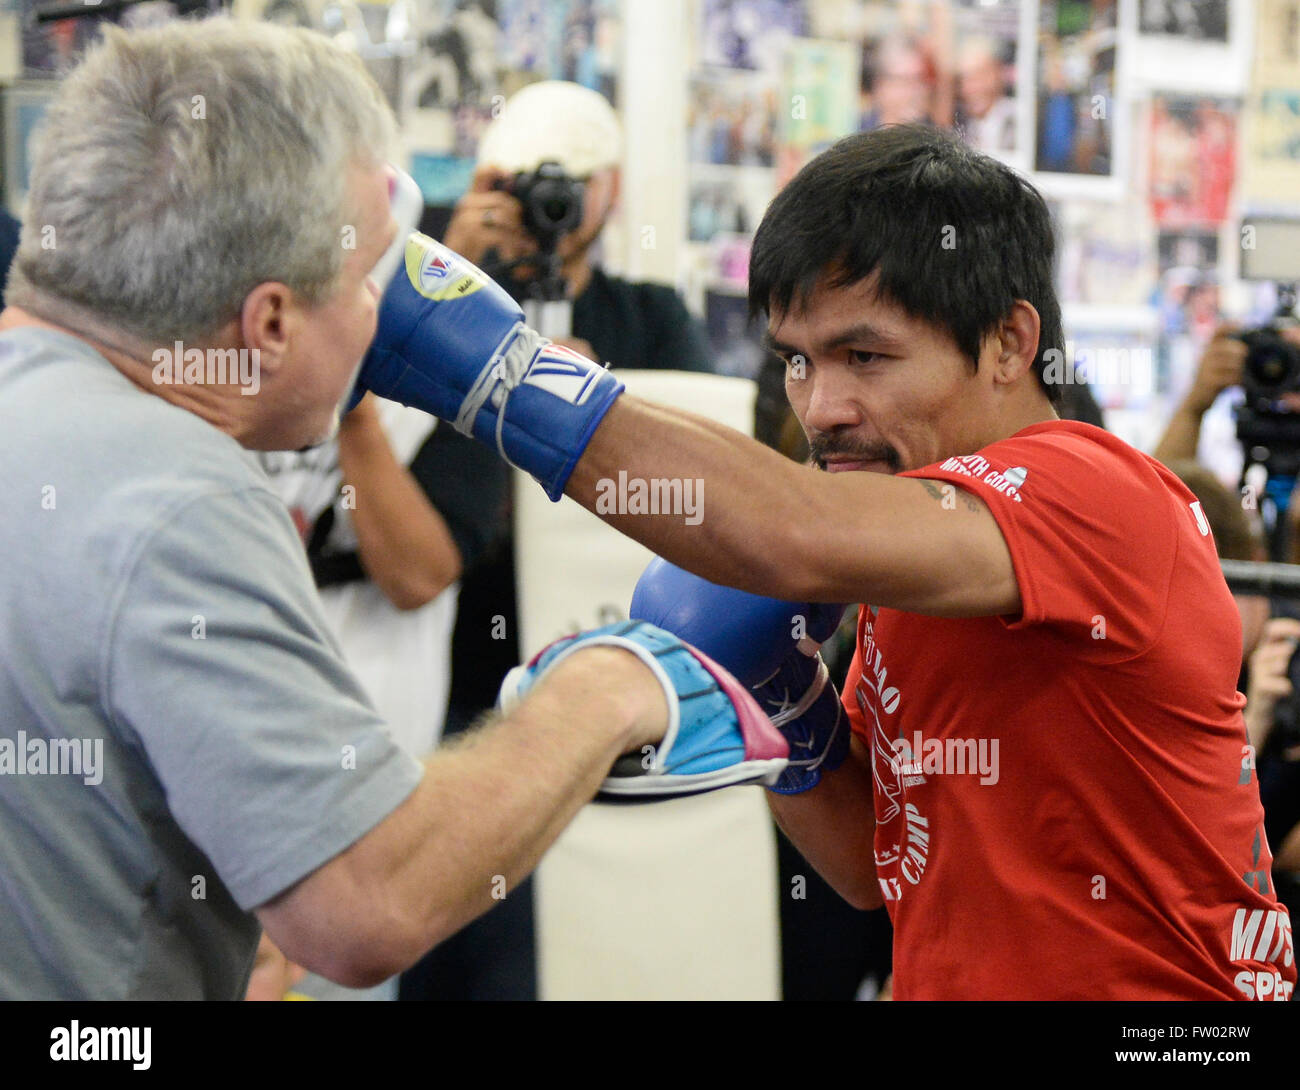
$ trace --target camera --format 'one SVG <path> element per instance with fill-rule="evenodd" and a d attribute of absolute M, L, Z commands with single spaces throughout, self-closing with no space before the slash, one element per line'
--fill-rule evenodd
<path fill-rule="evenodd" d="M 1300 268 L 1296 256 L 1300 251 L 1300 221 L 1256 216 L 1242 222 L 1241 279 L 1275 283 L 1278 302 L 1274 316 L 1267 324 L 1235 335 L 1248 348 L 1242 375 L 1244 398 L 1237 410 L 1237 436 L 1245 454 L 1242 479 L 1254 464 L 1264 465 L 1271 490 L 1279 495 L 1280 507 L 1271 503 L 1264 513 L 1271 557 L 1281 559 L 1284 547 L 1282 519 L 1293 481 L 1300 473 L 1300 413 L 1288 409 L 1280 400 L 1281 395 L 1300 392 L 1300 346 L 1284 338 L 1282 330 L 1298 325 L 1294 313 Z"/>
<path fill-rule="evenodd" d="M 559 162 L 547 161 L 541 163 L 534 171 L 517 173 L 500 184 L 501 188 L 520 202 L 523 208 L 523 227 L 535 238 L 542 253 L 553 253 L 561 236 L 577 228 L 583 217 L 584 183 L 567 175 Z"/>
<path fill-rule="evenodd" d="M 1237 334 L 1238 339 L 1247 346 L 1247 354 L 1243 368 L 1243 385 L 1247 401 L 1252 404 L 1265 404 L 1273 402 L 1283 393 L 1300 391 L 1300 346 L 1284 337 L 1282 331 L 1285 327 L 1281 320 L 1284 315 L 1279 315 L 1271 324 Z"/>
<path fill-rule="evenodd" d="M 1243 400 L 1237 410 L 1237 435 L 1245 455 L 1243 473 L 1253 463 L 1264 464 L 1270 478 L 1293 478 L 1300 474 L 1300 414 L 1279 403 L 1283 394 L 1300 392 L 1300 346 L 1282 336 L 1283 329 L 1297 326 L 1291 312 L 1296 298 L 1290 287 L 1279 287 L 1279 306 L 1273 320 L 1267 325 L 1235 335 L 1248 348 L 1242 375 Z"/>
<path fill-rule="evenodd" d="M 568 176 L 557 161 L 544 161 L 533 171 L 517 173 L 496 183 L 494 187 L 511 195 L 522 204 L 522 225 L 538 244 L 538 252 L 504 263 L 493 248 L 483 256 L 482 268 L 503 286 L 524 308 L 526 322 L 544 336 L 554 339 L 569 337 L 572 329 L 572 304 L 567 298 L 567 285 L 562 273 L 562 263 L 556 251 L 559 239 L 581 223 L 584 212 L 585 182 Z"/>

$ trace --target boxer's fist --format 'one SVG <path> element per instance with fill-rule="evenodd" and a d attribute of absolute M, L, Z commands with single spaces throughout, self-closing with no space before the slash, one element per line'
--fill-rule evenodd
<path fill-rule="evenodd" d="M 802 648 L 810 656 L 835 632 L 844 613 L 844 605 L 803 604 L 763 597 L 709 582 L 657 557 L 652 560 L 639 579 L 631 601 L 630 616 L 664 628 L 716 660 L 750 688 L 769 679 L 792 653 Z"/>
<path fill-rule="evenodd" d="M 842 709 L 817 648 L 836 631 L 844 611 L 843 605 L 803 604 L 767 598 L 711 583 L 656 557 L 641 576 L 632 599 L 629 616 L 664 628 L 710 656 L 752 689 L 757 701 L 791 745 L 788 769 L 771 788 L 781 793 L 799 793 L 817 785 L 822 771 L 834 770 L 848 753 L 849 730 L 841 721 Z"/>
<path fill-rule="evenodd" d="M 510 711 L 547 672 L 571 654 L 593 646 L 616 646 L 636 654 L 662 685 L 669 709 L 667 730 L 659 743 L 619 759 L 598 792 L 607 801 L 651 801 L 700 793 L 724 787 L 752 783 L 772 784 L 785 769 L 788 746 L 741 684 L 717 663 L 671 634 L 645 623 L 632 620 L 559 640 L 505 677 L 498 702 L 503 711 Z"/>
<path fill-rule="evenodd" d="M 503 289 L 465 259 L 418 232 L 407 239 L 404 264 L 383 294 L 376 336 L 362 365 L 358 385 L 388 399 L 426 411 L 496 449 L 507 462 L 534 475 L 552 500 L 558 500 L 589 439 L 624 386 L 605 369 L 569 349 L 554 345 L 523 324 L 522 309 Z"/>

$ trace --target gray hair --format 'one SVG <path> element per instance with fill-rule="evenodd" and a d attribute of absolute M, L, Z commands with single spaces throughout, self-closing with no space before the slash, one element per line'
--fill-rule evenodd
<path fill-rule="evenodd" d="M 260 283 L 279 280 L 313 306 L 329 297 L 341 273 L 347 225 L 356 225 L 359 209 L 349 206 L 348 167 L 377 167 L 388 158 L 397 127 L 391 110 L 359 58 L 312 30 L 216 18 L 130 32 L 106 25 L 105 36 L 67 77 L 36 138 L 26 213 L 5 302 L 41 313 L 41 298 L 79 309 L 92 318 L 153 344 L 208 337 L 237 315 L 247 294 Z"/>

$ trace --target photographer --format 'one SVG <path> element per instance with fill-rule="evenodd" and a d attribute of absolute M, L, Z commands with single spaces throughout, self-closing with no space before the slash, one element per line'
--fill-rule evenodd
<path fill-rule="evenodd" d="M 1275 883 L 1278 896 L 1294 916 L 1300 909 L 1300 742 L 1294 698 L 1294 686 L 1290 678 L 1292 660 L 1300 643 L 1300 621 L 1283 616 L 1270 620 L 1264 628 L 1261 642 L 1250 660 L 1248 698 L 1245 716 L 1251 749 L 1256 765 L 1265 817 L 1265 831 L 1275 858 Z"/>
<path fill-rule="evenodd" d="M 708 339 L 675 290 L 665 285 L 634 283 L 609 274 L 593 262 L 593 250 L 619 198 L 622 135 L 616 113 L 599 93 L 569 82 L 547 81 L 528 86 L 513 96 L 485 132 L 471 189 L 457 205 L 443 242 L 513 289 L 517 297 L 525 298 L 527 282 L 539 274 L 536 264 L 514 264 L 539 253 L 539 239 L 525 226 L 529 193 L 517 187 L 543 163 L 557 163 L 567 178 L 582 183 L 581 214 L 577 224 L 554 241 L 567 299 L 572 301 L 572 336 L 554 337 L 590 357 L 617 367 L 710 371 Z"/>
<path fill-rule="evenodd" d="M 1219 327 L 1205 348 L 1191 386 L 1174 413 L 1152 455 L 1165 464 L 1178 459 L 1196 459 L 1203 417 L 1224 390 L 1240 384 L 1247 351 L 1245 344 L 1232 335 L 1236 327 L 1225 325 Z"/>
<path fill-rule="evenodd" d="M 1265 814 L 1265 831 L 1275 858 L 1275 883 L 1279 899 L 1288 907 L 1294 917 L 1300 910 L 1300 705 L 1293 679 L 1300 664 L 1294 660 L 1300 641 L 1300 620 L 1296 619 L 1296 602 L 1276 606 L 1278 614 L 1265 624 L 1257 649 L 1250 657 L 1245 722 L 1256 767 Z M 1286 513 L 1289 550 L 1285 560 L 1293 564 L 1300 562 L 1300 498 L 1294 495 Z"/>

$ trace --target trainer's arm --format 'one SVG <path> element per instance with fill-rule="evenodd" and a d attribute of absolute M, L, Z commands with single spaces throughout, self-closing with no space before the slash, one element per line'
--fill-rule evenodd
<path fill-rule="evenodd" d="M 790 797 L 767 792 L 769 807 L 778 825 L 820 875 L 855 909 L 876 909 L 883 904 L 874 862 L 875 819 L 870 755 L 865 746 L 855 737 L 848 757 L 836 771 L 823 774 L 821 781 L 814 789 Z"/>
<path fill-rule="evenodd" d="M 614 648 L 591 648 L 560 664 L 506 717 L 429 756 L 424 777 L 410 797 L 359 841 L 255 912 L 267 932 L 289 959 L 345 986 L 371 986 L 408 967 L 426 951 L 494 904 L 493 893 L 512 892 L 576 813 L 594 795 L 618 755 L 661 739 L 668 710 L 660 684 L 631 654 Z"/>
<path fill-rule="evenodd" d="M 992 513 L 977 497 L 948 484 L 862 472 L 827 474 L 792 462 L 744 435 L 707 419 L 624 395 L 610 408 L 569 480 L 566 493 L 591 511 L 623 471 L 630 478 L 704 481 L 699 525 L 687 525 L 682 517 L 600 513 L 603 520 L 664 558 L 711 581 L 771 597 L 814 602 L 864 602 L 932 615 L 954 617 L 1018 614 L 1022 604 L 1009 551 Z"/>

